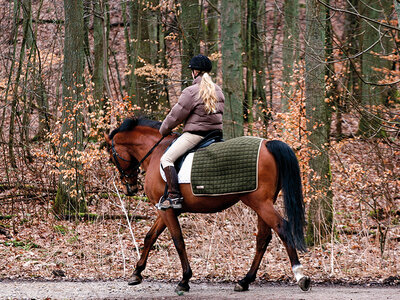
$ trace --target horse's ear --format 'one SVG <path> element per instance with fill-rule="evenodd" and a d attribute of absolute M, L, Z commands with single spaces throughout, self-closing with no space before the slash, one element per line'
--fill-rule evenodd
<path fill-rule="evenodd" d="M 106 142 L 110 145 L 111 145 L 111 141 L 108 134 L 104 133 L 104 135 Z"/>

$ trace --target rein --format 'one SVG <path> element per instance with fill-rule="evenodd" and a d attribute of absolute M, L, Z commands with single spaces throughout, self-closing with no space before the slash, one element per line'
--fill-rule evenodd
<path fill-rule="evenodd" d="M 124 170 L 121 167 L 117 158 L 127 162 L 132 162 L 132 160 L 127 160 L 120 156 L 115 149 L 114 141 L 112 138 L 111 148 L 113 157 L 114 157 L 115 164 L 121 175 L 121 179 L 124 178 L 130 178 L 136 176 L 133 174 L 126 174 Z M 137 164 L 133 166 L 129 166 L 128 170 L 129 169 L 133 169 L 134 168 L 138 171 L 141 165 L 151 154 L 154 150 L 162 141 L 165 137 L 166 136 L 162 136 L 161 138 L 147 153 Z"/>

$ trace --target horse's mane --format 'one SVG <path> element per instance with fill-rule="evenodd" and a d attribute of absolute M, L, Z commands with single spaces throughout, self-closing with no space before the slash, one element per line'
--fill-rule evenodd
<path fill-rule="evenodd" d="M 129 118 L 125 119 L 121 125 L 110 133 L 109 138 L 112 139 L 116 134 L 120 132 L 124 132 L 133 130 L 136 126 L 144 126 L 153 128 L 158 129 L 161 127 L 161 122 L 156 121 L 148 119 L 144 117 L 132 117 L 134 118 Z"/>

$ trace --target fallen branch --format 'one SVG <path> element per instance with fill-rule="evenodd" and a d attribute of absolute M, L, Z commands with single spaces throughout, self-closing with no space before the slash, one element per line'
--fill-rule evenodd
<path fill-rule="evenodd" d="M 121 204 L 121 207 L 120 207 L 124 213 L 132 238 L 136 250 L 137 256 L 137 258 L 140 259 L 140 256 L 139 247 L 136 241 L 136 239 L 134 235 L 130 220 L 128 213 L 125 207 L 125 204 L 122 198 L 119 193 L 118 189 L 116 186 L 114 178 L 113 179 L 113 183 L 115 190 L 116 191 Z"/>
<path fill-rule="evenodd" d="M 99 215 L 91 213 L 78 213 L 80 214 L 75 214 L 65 215 L 61 217 L 59 217 L 59 219 L 66 220 L 79 220 L 92 221 L 113 220 L 117 220 L 124 219 L 128 217 L 130 221 L 131 220 L 149 219 L 149 217 L 148 216 L 138 215 L 124 215 L 126 214 L 121 215 L 107 214 Z"/>

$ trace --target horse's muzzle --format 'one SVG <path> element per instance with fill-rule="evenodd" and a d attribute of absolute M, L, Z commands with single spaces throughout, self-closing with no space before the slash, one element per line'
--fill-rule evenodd
<path fill-rule="evenodd" d="M 138 191 L 138 186 L 136 185 L 125 184 L 125 193 L 127 196 L 131 196 L 135 195 Z"/>

